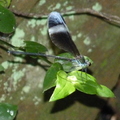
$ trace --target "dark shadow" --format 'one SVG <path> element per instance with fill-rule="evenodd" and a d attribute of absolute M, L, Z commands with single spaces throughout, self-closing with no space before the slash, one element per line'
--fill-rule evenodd
<path fill-rule="evenodd" d="M 111 117 L 115 115 L 117 113 L 115 111 L 110 105 L 106 104 L 102 109 L 98 116 L 98 119 L 96 120 L 111 120 Z"/>
<path fill-rule="evenodd" d="M 91 75 L 93 75 L 93 73 L 88 67 L 87 69 L 87 73 Z"/>
<path fill-rule="evenodd" d="M 5 72 L 4 71 L 0 71 L 0 74 L 5 74 Z"/>
<path fill-rule="evenodd" d="M 55 102 L 53 109 L 52 108 L 51 113 L 55 113 L 65 109 L 69 107 L 75 103 L 77 101 L 87 106 L 91 107 L 95 107 L 101 109 L 107 102 L 107 101 L 99 97 L 94 95 L 90 95 L 77 91 L 76 92 L 65 98 L 57 101 L 58 102 Z"/>
<path fill-rule="evenodd" d="M 118 79 L 116 83 L 112 89 L 112 91 L 116 91 L 117 89 L 118 87 L 119 89 L 120 83 L 120 73 L 118 76 Z"/>
<path fill-rule="evenodd" d="M 0 40 L 0 43 L 4 45 L 3 46 L 1 45 L 0 44 L 0 48 L 4 48 L 2 47 L 6 45 L 7 47 L 16 48 L 14 46 L 3 40 Z"/>
<path fill-rule="evenodd" d="M 73 105 L 77 100 L 78 102 L 90 107 L 95 107 L 99 109 L 102 109 L 105 104 L 106 106 L 107 102 L 107 101 L 95 95 L 90 95 L 83 93 L 79 91 L 77 91 L 72 94 L 63 99 L 56 101 L 51 111 L 51 113 L 55 113 L 61 111 L 62 111 Z M 49 100 L 51 95 L 52 95 L 54 89 L 53 88 L 49 90 L 44 93 L 44 100 L 45 102 Z"/>
<path fill-rule="evenodd" d="M 1 45 L 0 44 L 0 48 L 5 51 L 7 52 L 9 50 L 7 48 Z"/>
<path fill-rule="evenodd" d="M 1 40 L 6 40 L 3 38 L 6 38 L 10 36 L 12 34 L 7 33 L 9 34 L 0 32 L 0 40 L 3 39 Z"/>
<path fill-rule="evenodd" d="M 44 92 L 44 98 L 43 96 L 44 100 L 42 101 L 47 102 L 48 102 L 54 90 L 54 86 L 53 88 L 51 88 L 48 90 Z"/>
<path fill-rule="evenodd" d="M 17 120 L 18 110 L 15 117 L 13 120 Z"/>

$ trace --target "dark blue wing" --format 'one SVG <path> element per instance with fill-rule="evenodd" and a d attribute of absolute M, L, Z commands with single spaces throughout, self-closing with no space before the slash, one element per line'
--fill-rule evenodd
<path fill-rule="evenodd" d="M 51 12 L 48 18 L 48 28 L 50 37 L 52 41 L 58 48 L 62 49 L 71 53 L 75 56 L 79 56 L 80 55 L 78 50 L 76 46 L 72 40 L 71 35 L 70 37 L 69 31 L 63 18 L 60 13 L 56 12 Z"/>

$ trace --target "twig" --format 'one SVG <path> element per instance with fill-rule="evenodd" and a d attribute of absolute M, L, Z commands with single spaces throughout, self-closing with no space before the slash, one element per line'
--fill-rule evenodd
<path fill-rule="evenodd" d="M 105 13 L 99 12 L 96 11 L 88 8 L 84 9 L 77 9 L 76 12 L 77 13 L 81 14 L 79 13 L 83 14 L 81 13 L 85 14 L 89 14 L 92 15 L 103 18 L 104 19 L 111 23 L 112 23 L 120 25 L 120 17 L 113 15 Z"/>
<path fill-rule="evenodd" d="M 86 8 L 82 9 L 77 9 L 73 11 L 67 11 L 62 14 L 63 16 L 67 15 L 76 14 L 87 14 L 102 18 L 103 19 L 110 23 L 120 26 L 120 17 L 113 15 L 105 13 L 99 12 L 89 8 Z M 43 14 L 29 13 L 25 13 L 14 10 L 11 10 L 13 13 L 19 16 L 30 18 L 34 18 L 45 19 L 47 18 L 48 14 Z"/>
<path fill-rule="evenodd" d="M 11 10 L 15 15 L 24 17 L 29 18 L 34 18 L 45 19 L 49 16 L 47 14 L 43 14 L 29 13 L 25 13 L 15 10 Z"/>

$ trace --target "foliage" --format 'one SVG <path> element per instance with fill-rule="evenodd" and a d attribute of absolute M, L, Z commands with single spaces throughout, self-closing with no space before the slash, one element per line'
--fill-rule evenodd
<path fill-rule="evenodd" d="M 44 90 L 48 90 L 45 88 L 49 88 L 48 89 L 54 86 L 56 86 L 52 95 L 50 99 L 50 101 L 54 101 L 60 99 L 61 99 L 71 94 L 76 90 L 78 90 L 84 93 L 93 95 L 97 95 L 103 97 L 114 97 L 114 95 L 112 91 L 108 88 L 104 86 L 97 83 L 96 79 L 92 76 L 84 72 L 80 71 L 73 71 L 69 73 L 64 72 L 61 68 L 61 70 L 59 70 L 59 72 L 57 66 L 54 65 L 57 63 L 54 63 L 50 68 L 48 71 L 52 73 L 53 74 L 54 74 L 53 71 L 58 71 L 57 74 L 56 72 L 56 77 L 52 78 L 50 77 L 50 73 L 49 75 L 47 71 L 45 78 L 47 78 L 44 81 Z M 54 79 L 54 83 L 53 81 Z M 50 87 L 47 87 L 48 86 Z"/>
<path fill-rule="evenodd" d="M 0 5 L 4 7 L 9 7 L 9 6 L 11 2 L 11 0 L 0 0 Z"/>
<path fill-rule="evenodd" d="M 7 34 L 12 32 L 16 29 L 15 28 L 16 23 L 15 18 L 12 12 L 8 10 L 8 9 L 3 7 L 3 6 L 0 5 L 0 32 L 4 33 L 8 33 Z"/>
<path fill-rule="evenodd" d="M 0 120 L 13 120 L 15 117 L 17 113 L 17 109 L 18 109 L 16 105 L 14 105 L 6 103 L 0 103 Z"/>

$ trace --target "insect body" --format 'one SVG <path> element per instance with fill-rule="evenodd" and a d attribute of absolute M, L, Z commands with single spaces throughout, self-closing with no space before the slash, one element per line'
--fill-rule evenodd
<path fill-rule="evenodd" d="M 27 55 L 40 56 L 51 57 L 63 60 L 64 60 L 68 61 L 67 60 L 72 62 L 73 68 L 75 68 L 75 70 L 84 69 L 85 69 L 89 66 L 91 65 L 91 60 L 84 56 L 80 54 L 76 46 L 72 40 L 72 39 L 67 26 L 64 19 L 63 18 L 60 13 L 56 12 L 51 12 L 48 17 L 48 32 L 51 39 L 54 44 L 59 48 L 69 52 L 74 56 L 76 57 L 74 58 L 69 58 L 57 56 L 51 55 L 47 55 L 43 53 L 32 53 L 26 52 L 14 51 L 10 51 L 9 49 L 8 53 L 12 54 L 16 54 L 18 55 L 22 54 Z"/>
<path fill-rule="evenodd" d="M 85 57 L 81 55 L 80 54 L 76 46 L 72 40 L 72 39 L 67 26 L 64 19 L 63 18 L 60 13 L 56 12 L 51 12 L 48 18 L 48 27 L 49 35 L 53 43 L 58 47 L 64 50 L 69 52 L 75 56 L 77 58 L 71 62 L 74 62 L 74 66 L 78 67 L 80 69 L 84 69 L 91 65 L 91 62 L 87 59 L 85 59 Z"/>

